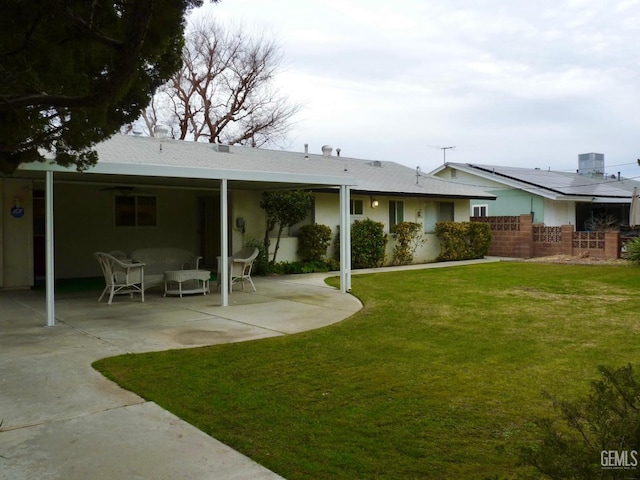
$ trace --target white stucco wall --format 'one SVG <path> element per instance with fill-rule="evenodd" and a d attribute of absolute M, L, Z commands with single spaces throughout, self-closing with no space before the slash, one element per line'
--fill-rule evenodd
<path fill-rule="evenodd" d="M 422 263 L 434 261 L 440 253 L 440 244 L 434 233 L 427 231 L 427 223 L 435 224 L 436 218 L 430 218 L 430 215 L 435 215 L 434 210 L 429 207 L 439 201 L 454 203 L 455 221 L 469 221 L 469 200 L 433 199 L 386 196 L 374 196 L 379 204 L 375 209 L 371 203 L 373 198 L 367 195 L 359 195 L 354 193 L 350 196 L 354 200 L 362 200 L 364 209 L 363 215 L 351 215 L 351 222 L 368 218 L 383 223 L 385 227 L 385 232 L 389 233 L 389 200 L 399 200 L 404 202 L 404 220 L 422 224 L 425 242 L 420 245 L 415 254 L 415 263 Z M 329 226 L 335 238 L 339 221 L 339 194 L 325 193 L 315 193 L 315 222 Z M 300 259 L 297 253 L 297 238 L 282 237 L 276 261 L 295 261 Z M 394 237 L 389 235 L 386 251 L 386 264 L 391 265 L 393 258 Z M 272 255 L 275 245 L 275 239 L 272 239 L 270 251 Z M 333 255 L 333 241 L 328 252 L 329 257 Z"/>
<path fill-rule="evenodd" d="M 114 197 L 120 193 L 116 190 L 104 190 L 103 186 L 72 184 L 58 184 L 54 187 L 56 278 L 70 278 L 102 275 L 99 267 L 93 256 L 93 252 L 119 250 L 129 253 L 136 249 L 148 247 L 180 247 L 196 252 L 200 250 L 198 230 L 199 226 L 198 211 L 198 192 L 189 190 L 143 188 L 135 189 L 131 194 L 152 195 L 157 196 L 157 227 L 116 227 L 114 216 Z"/>
<path fill-rule="evenodd" d="M 31 180 L 7 179 L 0 179 L 0 206 L 1 210 L 0 221 L 0 287 L 9 288 L 29 287 L 33 285 L 33 223 L 32 184 Z M 17 218 L 11 214 L 13 206 L 21 206 L 24 210 L 24 216 Z"/>
<path fill-rule="evenodd" d="M 575 202 L 557 201 L 553 201 L 549 199 L 544 199 L 544 224 L 548 226 L 559 226 L 573 224 L 575 223 L 576 215 L 576 206 Z"/>
<path fill-rule="evenodd" d="M 114 216 L 114 196 L 122 194 L 116 190 L 107 190 L 102 185 L 56 183 L 54 190 L 55 220 L 55 252 L 56 278 L 75 278 L 100 276 L 101 272 L 93 256 L 93 252 L 119 250 L 129 253 L 136 249 L 148 247 L 178 247 L 201 253 L 199 198 L 218 194 L 210 191 L 148 187 L 135 188 L 131 195 L 154 195 L 157 199 L 157 227 L 116 227 Z M 33 284 L 33 228 L 32 184 L 29 180 L 1 179 L 0 184 L 0 287 L 29 286 Z M 435 222 L 431 211 L 440 199 L 425 199 L 377 196 L 378 208 L 371 207 L 371 196 L 352 194 L 352 199 L 363 200 L 363 215 L 351 215 L 351 221 L 369 218 L 383 223 L 388 234 L 388 209 L 390 200 L 404 201 L 404 219 L 422 224 L 426 242 L 420 246 L 415 255 L 416 263 L 433 261 L 440 252 L 439 242 L 427 227 Z M 230 190 L 231 252 L 239 250 L 250 240 L 262 241 L 265 231 L 266 221 L 264 212 L 259 206 L 262 191 L 246 191 Z M 339 195 L 335 193 L 315 193 L 315 222 L 331 227 L 335 239 L 339 222 Z M 285 236 L 281 240 L 277 261 L 299 261 L 297 250 L 298 238 Z M 469 200 L 455 200 L 455 221 L 467 221 L 469 217 Z M 25 209 L 25 216 L 17 220 L 9 214 L 16 198 L 20 198 Z M 387 249 L 387 264 L 391 264 L 394 239 L 390 234 Z M 237 225 L 237 218 L 244 218 L 245 232 Z M 33 188 L 44 189 L 44 185 L 36 181 Z M 275 238 L 272 238 L 271 254 L 275 246 Z M 333 254 L 331 246 L 327 255 Z"/>
<path fill-rule="evenodd" d="M 231 213 L 230 214 L 232 237 L 230 249 L 232 253 L 241 249 L 249 240 L 263 241 L 266 227 L 266 218 L 264 212 L 260 207 L 261 191 L 241 191 L 237 190 L 230 192 Z M 245 228 L 244 233 L 237 225 L 238 218 L 244 219 Z"/>

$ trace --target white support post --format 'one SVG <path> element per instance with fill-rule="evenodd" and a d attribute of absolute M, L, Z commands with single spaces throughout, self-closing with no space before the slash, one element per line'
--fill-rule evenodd
<path fill-rule="evenodd" d="M 346 292 L 351 291 L 351 273 L 352 269 L 351 248 L 351 233 L 350 226 L 351 228 L 350 215 L 350 187 L 346 185 L 344 186 L 345 192 L 345 200 L 346 206 L 345 210 L 346 222 L 345 239 L 346 247 L 345 245 L 346 255 L 345 259 L 346 261 L 345 268 L 346 272 L 345 276 Z"/>
<path fill-rule="evenodd" d="M 228 179 L 221 179 L 220 199 L 221 236 L 221 255 L 220 270 L 221 280 L 220 284 L 221 292 L 221 306 L 225 307 L 229 305 L 229 257 L 228 253 L 229 249 L 228 240 Z"/>
<path fill-rule="evenodd" d="M 54 269 L 55 263 L 54 258 L 54 230 L 53 195 L 53 171 L 46 171 L 45 215 L 46 221 L 45 227 L 46 243 L 46 272 L 45 276 L 46 280 L 46 313 L 47 321 L 46 326 L 51 327 L 55 326 L 55 278 Z"/>
<path fill-rule="evenodd" d="M 342 185 L 340 188 L 340 263 L 340 286 L 341 292 L 346 293 L 351 289 L 351 249 L 350 245 L 351 241 L 350 236 L 350 188 L 346 185 Z"/>

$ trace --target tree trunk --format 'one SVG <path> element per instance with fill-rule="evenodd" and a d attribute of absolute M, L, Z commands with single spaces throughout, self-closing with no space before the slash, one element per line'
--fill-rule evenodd
<path fill-rule="evenodd" d="M 272 264 L 275 264 L 277 254 L 279 247 L 281 235 L 284 229 L 284 226 L 280 223 L 279 227 L 276 244 L 272 261 Z"/>

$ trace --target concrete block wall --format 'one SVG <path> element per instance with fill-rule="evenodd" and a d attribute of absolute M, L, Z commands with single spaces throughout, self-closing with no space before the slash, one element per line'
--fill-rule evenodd
<path fill-rule="evenodd" d="M 596 258 L 614 259 L 620 257 L 620 232 L 575 232 L 574 225 L 561 225 L 559 234 L 556 226 L 551 235 L 534 235 L 534 229 L 532 215 L 524 214 L 517 217 L 477 217 L 470 220 L 491 223 L 492 242 L 489 251 L 489 255 L 494 256 L 525 258 L 558 255 L 586 255 Z M 549 227 L 538 227 L 543 229 Z"/>

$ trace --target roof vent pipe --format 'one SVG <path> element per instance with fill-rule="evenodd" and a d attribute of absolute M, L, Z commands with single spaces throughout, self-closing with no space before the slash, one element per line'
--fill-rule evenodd
<path fill-rule="evenodd" d="M 340 157 L 341 150 L 342 149 L 338 148 L 336 150 L 337 157 Z"/>
<path fill-rule="evenodd" d="M 305 143 L 304 146 L 305 159 L 308 160 L 309 158 L 308 154 L 308 150 L 309 144 L 307 143 Z"/>
<path fill-rule="evenodd" d="M 325 145 L 323 146 L 322 147 L 322 155 L 326 157 L 328 157 L 332 156 L 332 154 L 333 148 L 329 145 Z"/>

